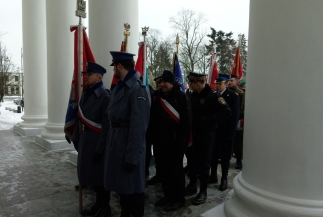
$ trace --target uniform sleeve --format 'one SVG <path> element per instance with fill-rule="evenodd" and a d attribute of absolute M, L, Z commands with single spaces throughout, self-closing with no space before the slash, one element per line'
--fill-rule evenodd
<path fill-rule="evenodd" d="M 150 105 L 151 101 L 147 88 L 140 85 L 138 85 L 135 90 L 131 91 L 129 96 L 130 116 L 130 122 L 128 140 L 128 144 L 125 156 L 125 162 L 133 164 L 138 164 L 140 157 L 146 152 L 144 152 L 146 144 L 145 143 L 145 139 L 146 131 L 148 126 L 150 113 Z"/>
<path fill-rule="evenodd" d="M 80 134 L 79 131 L 79 119 L 78 114 L 75 119 L 74 125 L 73 128 L 73 133 L 71 139 L 72 142 L 74 143 L 78 143 Z"/>
<path fill-rule="evenodd" d="M 219 128 L 221 128 L 228 125 L 228 121 L 229 122 L 232 115 L 232 114 L 231 110 L 229 106 L 225 101 L 223 97 L 215 96 L 214 99 L 214 103 L 215 109 L 214 107 L 214 112 L 211 117 L 212 121 L 215 123 L 217 123 Z M 215 94 L 217 93 L 212 93 Z"/>
<path fill-rule="evenodd" d="M 232 115 L 231 120 L 230 118 L 229 133 L 229 137 L 233 137 L 232 138 L 235 136 L 237 125 L 239 119 L 240 113 L 240 100 L 238 95 L 236 94 L 232 94 L 232 98 L 233 98 L 231 107 Z"/>
<path fill-rule="evenodd" d="M 107 93 L 107 94 L 104 99 L 102 104 L 101 111 L 102 122 L 101 133 L 100 133 L 98 142 L 96 146 L 95 152 L 102 154 L 104 154 L 107 141 L 108 133 L 110 128 L 109 123 L 108 117 L 107 110 L 110 100 L 110 93 Z"/>

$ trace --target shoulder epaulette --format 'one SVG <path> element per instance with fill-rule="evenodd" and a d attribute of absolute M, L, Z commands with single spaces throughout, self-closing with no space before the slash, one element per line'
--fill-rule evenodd
<path fill-rule="evenodd" d="M 140 87 L 145 88 L 147 87 L 142 83 L 143 82 L 139 79 L 137 80 L 140 85 Z"/>

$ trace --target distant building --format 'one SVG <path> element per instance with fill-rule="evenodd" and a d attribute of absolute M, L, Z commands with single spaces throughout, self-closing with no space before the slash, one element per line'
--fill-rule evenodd
<path fill-rule="evenodd" d="M 6 83 L 5 94 L 5 95 L 10 96 L 16 96 L 14 95 L 21 96 L 23 92 L 22 84 L 23 86 L 23 77 L 22 73 L 16 72 L 12 72 L 8 74 L 10 75 L 9 76 Z"/>

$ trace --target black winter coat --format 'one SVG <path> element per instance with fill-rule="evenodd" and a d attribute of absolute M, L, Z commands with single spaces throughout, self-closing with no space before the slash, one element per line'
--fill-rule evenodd
<path fill-rule="evenodd" d="M 213 92 L 209 85 L 206 84 L 204 89 L 199 93 L 193 92 L 191 96 L 191 100 L 193 115 L 193 125 L 192 129 L 193 133 L 197 132 L 214 131 L 218 129 L 218 127 L 222 128 L 226 126 L 231 116 L 231 112 L 230 108 L 225 101 L 221 99 L 221 95 L 217 92 Z"/>
<path fill-rule="evenodd" d="M 191 105 L 189 100 L 187 96 L 184 92 L 180 91 L 178 87 L 174 86 L 173 90 L 167 95 L 162 92 L 156 91 L 153 98 L 151 109 L 151 121 L 150 119 L 152 137 L 150 137 L 154 146 L 154 149 L 175 150 L 184 153 L 188 145 L 191 131 L 192 116 L 191 113 Z M 160 98 L 166 100 L 179 114 L 180 118 L 180 122 L 179 124 L 166 112 L 161 103 Z"/>

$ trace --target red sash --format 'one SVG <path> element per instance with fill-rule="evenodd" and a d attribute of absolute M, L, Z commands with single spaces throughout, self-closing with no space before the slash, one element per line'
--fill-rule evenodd
<path fill-rule="evenodd" d="M 179 124 L 180 124 L 180 116 L 178 112 L 165 100 L 160 97 L 159 97 L 161 104 L 164 109 L 174 120 L 176 122 Z"/>
<path fill-rule="evenodd" d="M 81 106 L 77 106 L 79 107 L 78 112 L 78 114 L 82 122 L 83 123 L 92 130 L 96 132 L 101 133 L 101 131 L 102 125 L 94 122 L 90 120 L 85 117 L 84 116 L 80 107 Z"/>

